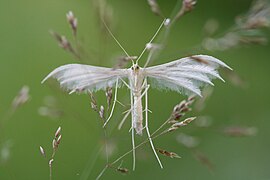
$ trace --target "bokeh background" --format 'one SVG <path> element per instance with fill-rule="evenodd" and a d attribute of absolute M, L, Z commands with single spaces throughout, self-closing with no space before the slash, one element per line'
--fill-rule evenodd
<path fill-rule="evenodd" d="M 95 179 L 107 161 L 103 153 L 104 137 L 101 122 L 96 112 L 91 109 L 89 95 L 69 95 L 61 90 L 56 82 L 51 80 L 43 84 L 39 82 L 52 70 L 62 64 L 78 62 L 73 56 L 61 49 L 50 35 L 49 29 L 64 35 L 73 42 L 72 33 L 64 15 L 71 9 L 79 20 L 78 29 L 78 38 L 85 53 L 84 63 L 94 65 L 110 67 L 115 66 L 118 55 L 124 55 L 111 37 L 101 27 L 96 6 L 98 2 L 86 0 L 77 1 L 71 0 L 56 0 L 38 1 L 34 0 L 16 1 L 0 0 L 0 79 L 1 85 L 0 108 L 0 179 L 6 180 L 13 179 L 27 180 L 34 179 L 49 179 L 48 159 L 52 151 L 52 139 L 57 128 L 61 126 L 62 140 L 53 162 L 53 179 Z M 206 53 L 218 57 L 231 66 L 236 74 L 231 75 L 223 71 L 223 75 L 227 82 L 215 81 L 215 87 L 210 97 L 203 103 L 204 109 L 196 108 L 186 116 L 207 116 L 207 127 L 201 127 L 195 122 L 174 133 L 163 136 L 155 140 L 156 147 L 177 153 L 182 159 L 173 159 L 160 155 L 165 169 L 160 169 L 149 145 L 142 146 L 138 151 L 136 172 L 132 172 L 132 155 L 123 158 L 122 166 L 131 170 L 126 176 L 113 169 L 107 169 L 102 179 L 190 179 L 225 180 L 229 179 L 262 180 L 270 179 L 269 163 L 270 159 L 269 125 L 270 77 L 269 45 L 246 44 L 223 51 L 208 51 L 200 46 L 205 38 L 204 25 L 211 18 L 219 22 L 217 37 L 222 37 L 235 23 L 235 18 L 239 15 L 244 14 L 249 10 L 252 0 L 230 0 L 224 1 L 206 0 L 198 2 L 194 10 L 177 21 L 171 31 L 166 48 L 159 55 L 152 64 L 159 64 L 192 54 Z M 138 55 L 163 20 L 152 13 L 146 0 L 133 1 L 129 0 L 115 0 L 106 2 L 113 12 L 109 21 L 110 27 L 118 39 L 131 55 Z M 174 106 L 186 97 L 173 92 L 162 92 L 151 88 L 149 95 L 149 106 L 153 112 L 150 116 L 150 130 L 154 130 L 168 118 Z M 117 104 L 114 116 L 108 126 L 108 144 L 113 152 L 109 160 L 115 159 L 131 148 L 130 122 L 126 123 L 122 130 L 118 131 L 117 126 L 126 109 Z M 24 85 L 29 87 L 30 100 L 15 109 L 12 105 L 13 100 Z M 169 16 L 177 4 L 180 9 L 181 1 L 157 1 L 165 16 Z M 190 141 L 196 141 L 194 148 L 188 148 L 177 140 L 181 132 L 191 137 Z M 128 89 L 122 88 L 119 93 L 120 101 L 128 105 Z M 105 92 L 99 92 L 95 94 L 99 105 L 106 104 Z M 224 132 L 224 128 L 229 128 L 237 127 L 240 132 L 239 137 L 233 137 L 231 132 Z M 41 156 L 39 145 L 45 149 L 47 159 Z M 263 31 L 265 39 L 270 36 L 266 27 Z M 137 141 L 142 141 L 145 137 L 137 137 Z M 145 61 L 145 55 L 141 62 Z"/>

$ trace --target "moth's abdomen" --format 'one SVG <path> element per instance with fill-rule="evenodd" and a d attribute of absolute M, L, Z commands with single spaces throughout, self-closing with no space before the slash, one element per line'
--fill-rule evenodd
<path fill-rule="evenodd" d="M 137 134 L 142 135 L 143 125 L 143 118 L 142 105 L 141 96 L 140 98 L 141 94 L 141 93 L 136 94 L 134 97 L 134 104 L 133 108 L 134 106 L 133 115 L 133 127 L 136 131 Z"/>

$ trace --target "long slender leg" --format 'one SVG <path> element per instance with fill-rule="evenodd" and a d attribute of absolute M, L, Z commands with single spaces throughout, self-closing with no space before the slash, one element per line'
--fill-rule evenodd
<path fill-rule="evenodd" d="M 150 85 L 146 85 L 144 92 L 141 94 L 142 95 L 138 97 L 138 101 L 139 100 L 147 93 L 147 91 L 150 87 Z"/>
<path fill-rule="evenodd" d="M 136 159 L 135 145 L 135 140 L 134 133 L 135 135 L 134 130 L 134 128 L 132 128 L 132 141 L 133 155 L 133 171 L 135 171 Z"/>
<path fill-rule="evenodd" d="M 151 136 L 149 131 L 148 124 L 148 92 L 147 94 L 148 89 L 146 89 L 145 98 L 145 119 L 146 123 L 145 121 L 145 126 L 147 133 L 150 144 L 154 153 L 159 164 L 161 168 L 163 168 L 162 164 L 156 152 Z M 146 79 L 145 80 L 146 82 Z"/>
<path fill-rule="evenodd" d="M 118 77 L 116 81 L 115 94 L 113 104 L 110 115 L 109 116 L 103 126 L 104 128 L 109 121 L 112 116 L 112 115 L 114 111 L 115 105 L 117 101 L 117 96 L 118 82 Z"/>
<path fill-rule="evenodd" d="M 123 83 L 125 85 L 130 89 L 130 99 L 131 107 L 130 111 L 126 114 L 121 122 L 118 127 L 119 129 L 123 126 L 122 125 L 126 119 L 128 117 L 129 113 L 133 113 L 134 109 L 133 111 L 133 91 L 131 87 L 121 78 L 120 79 Z M 131 122 L 132 138 L 131 136 L 132 140 L 132 146 L 133 162 L 133 171 L 135 170 L 136 160 L 135 144 L 134 128 L 133 121 L 133 115 L 131 115 L 132 119 L 131 117 Z"/>
<path fill-rule="evenodd" d="M 131 122 L 132 138 L 131 136 L 132 140 L 132 146 L 133 162 L 133 172 L 135 169 L 136 163 L 136 159 L 135 144 L 134 128 L 133 121 L 133 116 L 132 114 Z M 127 112 L 127 113 L 119 125 L 118 129 L 119 127 L 119 130 L 127 117 L 128 117 L 129 113 L 133 113 L 133 93 L 132 95 L 133 91 L 132 89 L 121 77 L 120 79 L 124 84 L 125 85 L 130 89 L 130 96 L 131 108 L 129 112 Z"/>
<path fill-rule="evenodd" d="M 122 127 L 127 118 L 131 112 L 131 108 L 130 110 L 128 110 L 120 123 L 119 123 L 118 127 L 119 131 Z"/>
<path fill-rule="evenodd" d="M 125 105 L 118 100 L 115 101 L 121 105 L 121 106 L 125 107 Z"/>
<path fill-rule="evenodd" d="M 127 89 L 128 87 L 131 91 L 131 87 L 121 78 L 120 79 L 123 83 L 123 84 L 127 86 Z"/>
<path fill-rule="evenodd" d="M 131 120 L 132 137 L 132 144 L 133 160 L 133 172 L 135 169 L 136 159 L 135 144 L 134 129 L 133 120 L 134 122 L 133 116 L 134 115 L 130 116 L 132 117 Z M 133 93 L 132 95 L 133 91 L 131 89 L 130 92 L 130 97 L 131 101 L 130 99 L 131 105 L 131 113 L 133 113 L 134 109 L 133 111 Z"/>

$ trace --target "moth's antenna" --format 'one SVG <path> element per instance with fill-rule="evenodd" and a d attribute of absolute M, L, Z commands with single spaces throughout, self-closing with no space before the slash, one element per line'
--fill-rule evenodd
<path fill-rule="evenodd" d="M 163 26 L 166 20 L 165 18 L 163 21 L 156 32 L 155 33 L 153 37 L 151 39 L 147 44 L 153 43 L 152 42 L 158 34 L 161 29 Z M 142 56 L 146 50 L 147 48 L 147 46 L 145 46 L 145 47 L 136 61 L 136 65 L 137 64 L 139 60 Z"/>
<path fill-rule="evenodd" d="M 130 56 L 120 43 L 116 38 L 109 28 L 103 18 L 102 21 L 105 27 L 109 33 L 118 45 L 123 51 L 127 56 L 130 60 L 131 58 L 133 65 L 134 63 L 134 62 Z"/>

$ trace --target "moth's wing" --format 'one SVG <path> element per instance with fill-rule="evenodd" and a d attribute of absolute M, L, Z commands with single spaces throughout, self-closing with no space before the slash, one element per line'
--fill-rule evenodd
<path fill-rule="evenodd" d="M 182 93 L 186 95 L 195 94 L 201 96 L 201 92 L 200 87 L 201 87 L 207 84 L 213 85 L 211 80 L 216 78 L 220 79 L 224 81 L 219 74 L 217 70 L 220 66 L 225 68 L 232 69 L 221 61 L 211 56 L 203 55 L 195 55 L 193 56 L 187 57 L 177 60 L 164 64 L 146 68 L 145 71 L 145 76 L 149 78 L 152 82 L 152 86 L 153 86 L 159 89 L 167 89 L 175 91 Z"/>
<path fill-rule="evenodd" d="M 124 78 L 128 76 L 128 73 L 126 69 L 116 69 L 101 67 L 87 65 L 77 64 L 69 64 L 58 67 L 54 70 L 43 79 L 42 83 L 51 77 L 57 79 L 61 86 L 62 87 L 67 90 L 71 92 L 69 93 L 77 92 L 82 93 L 80 92 L 96 91 L 102 89 L 106 89 L 106 87 L 111 87 L 115 86 L 118 77 L 119 78 Z"/>

